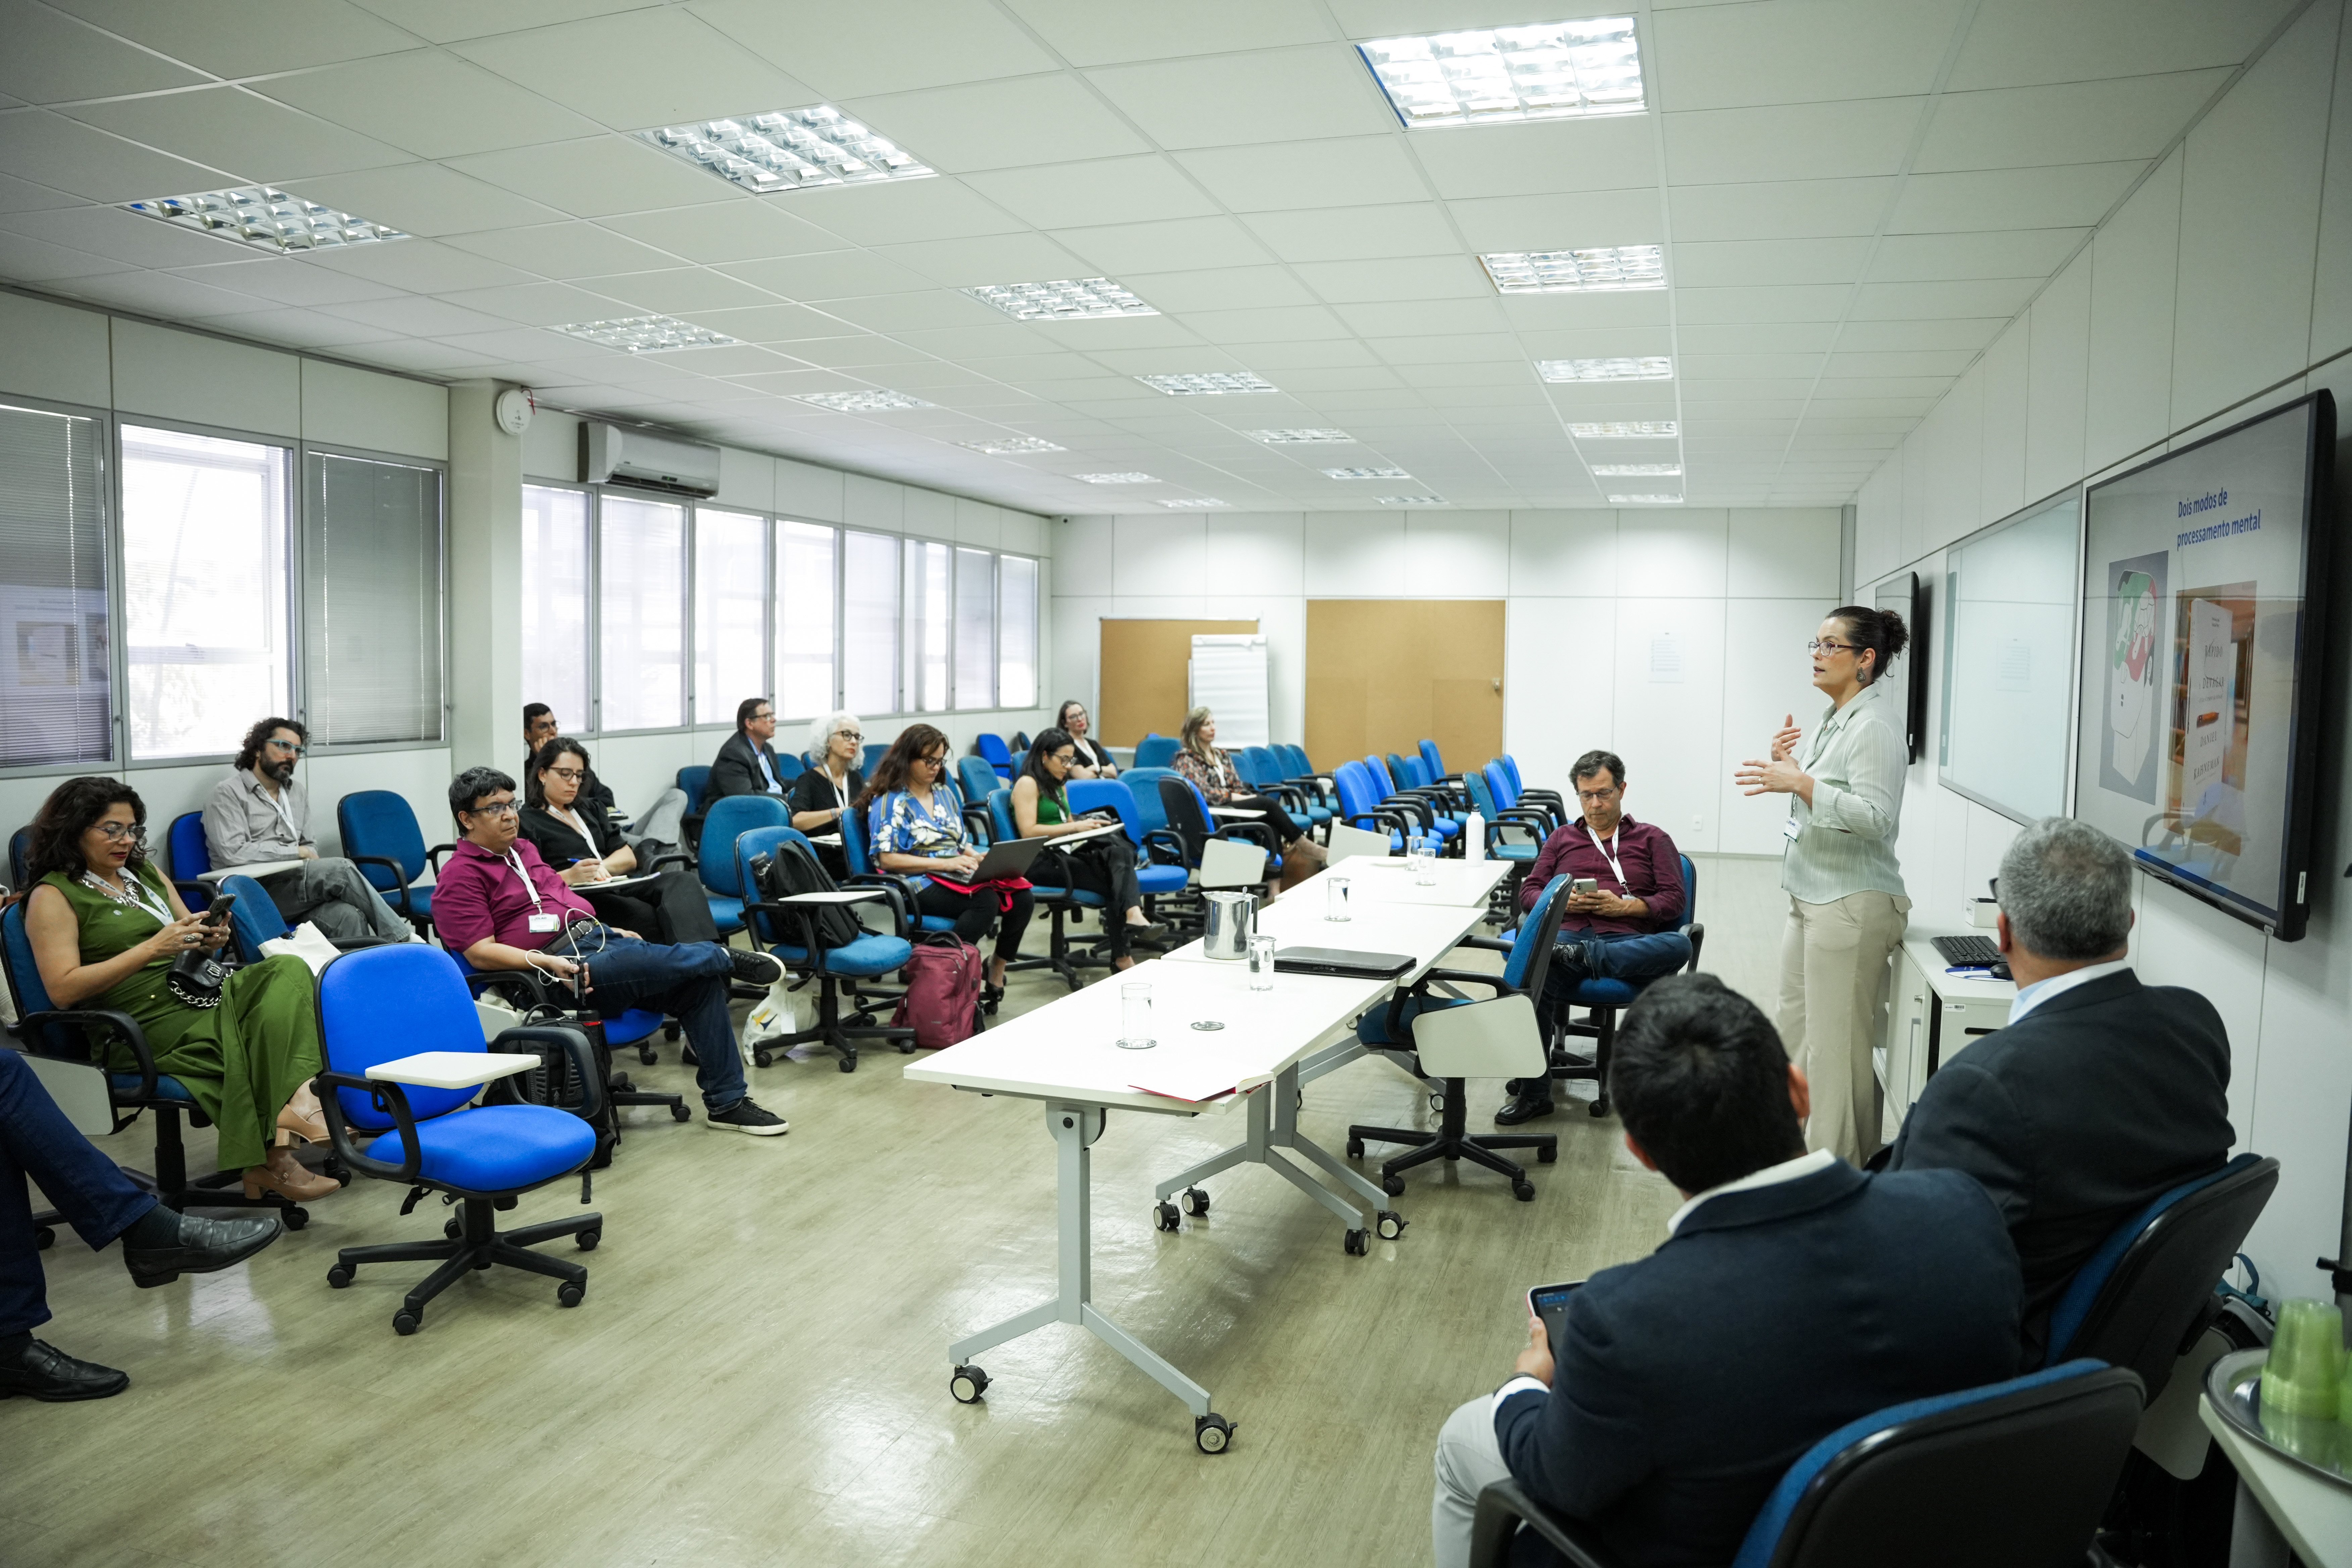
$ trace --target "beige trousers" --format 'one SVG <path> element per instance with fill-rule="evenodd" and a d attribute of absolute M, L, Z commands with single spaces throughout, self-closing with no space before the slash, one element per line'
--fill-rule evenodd
<path fill-rule="evenodd" d="M 1881 1092 L 1874 1065 L 1874 1047 L 1882 1042 L 1891 959 L 1906 929 L 1910 900 L 1872 889 L 1819 904 L 1791 900 L 1783 939 L 1778 1026 L 1784 1046 L 1810 1080 L 1811 1111 L 1806 1131 L 1808 1150 L 1827 1150 L 1857 1167 L 1881 1145 Z"/>

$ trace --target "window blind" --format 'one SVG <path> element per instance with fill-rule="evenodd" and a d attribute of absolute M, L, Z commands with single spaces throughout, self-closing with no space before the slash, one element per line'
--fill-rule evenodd
<path fill-rule="evenodd" d="M 302 558 L 305 717 L 315 744 L 440 741 L 444 731 L 441 482 L 437 470 L 311 452 L 308 457 Z"/>
<path fill-rule="evenodd" d="M 761 516 L 697 507 L 695 514 L 695 721 L 701 724 L 733 723 L 737 706 L 746 698 L 769 694 L 767 641 L 768 572 L 768 520 Z"/>
<path fill-rule="evenodd" d="M 111 761 L 111 652 L 103 496 L 103 429 L 98 419 L 0 405 L 0 767 Z"/>
<path fill-rule="evenodd" d="M 526 484 L 522 490 L 522 539 L 521 665 L 523 700 L 549 704 L 559 724 L 574 732 L 588 731 L 593 722 L 589 708 L 589 547 L 586 492 Z"/>
<path fill-rule="evenodd" d="M 678 505 L 607 494 L 599 501 L 600 724 L 604 731 L 678 727 L 684 722 L 685 585 L 685 509 Z"/>
<path fill-rule="evenodd" d="M 782 718 L 815 718 L 830 710 L 835 703 L 835 530 L 823 526 L 787 521 L 779 523 L 777 662 L 773 685 L 775 704 Z"/>
<path fill-rule="evenodd" d="M 899 712 L 898 684 L 899 541 L 897 537 L 845 531 L 843 534 L 844 573 L 842 649 L 844 707 L 863 716 Z"/>
<path fill-rule="evenodd" d="M 995 645 L 996 589 L 994 555 L 987 551 L 960 548 L 955 552 L 953 706 L 962 710 L 984 710 L 995 707 L 996 649 Z"/>
<path fill-rule="evenodd" d="M 949 671 L 950 639 L 950 546 L 910 539 L 905 541 L 905 590 L 902 613 L 906 646 L 907 711 L 942 711 L 950 706 Z"/>
<path fill-rule="evenodd" d="M 1038 566 L 1034 559 L 1007 555 L 999 557 L 999 686 L 996 701 L 1002 709 L 1015 710 L 1036 707 L 1038 681 L 1037 661 Z"/>

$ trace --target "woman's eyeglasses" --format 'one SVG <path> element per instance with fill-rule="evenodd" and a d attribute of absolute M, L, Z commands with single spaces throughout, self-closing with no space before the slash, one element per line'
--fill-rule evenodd
<path fill-rule="evenodd" d="M 1819 639 L 1811 639 L 1806 645 L 1809 652 L 1856 651 L 1860 645 Z"/>
<path fill-rule="evenodd" d="M 584 769 L 551 768 L 546 771 L 554 777 L 564 781 L 577 783 L 584 776 Z"/>
<path fill-rule="evenodd" d="M 143 841 L 147 831 L 143 825 L 127 825 L 110 821 L 95 824 L 98 832 L 109 842 L 119 842 L 127 838 L 134 843 Z"/>
<path fill-rule="evenodd" d="M 1075 764 L 1076 758 L 1074 751 L 1063 751 L 1049 754 L 1051 760 L 1067 767 Z"/>

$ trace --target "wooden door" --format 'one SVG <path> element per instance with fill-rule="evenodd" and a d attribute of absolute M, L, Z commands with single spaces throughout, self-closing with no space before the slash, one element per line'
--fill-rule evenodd
<path fill-rule="evenodd" d="M 1307 604 L 1306 745 L 1316 765 L 1326 769 L 1369 753 L 1415 755 L 1420 739 L 1433 739 L 1449 769 L 1475 768 L 1501 752 L 1506 604 L 1500 600 L 1311 600 Z"/>
<path fill-rule="evenodd" d="M 1098 709 L 1094 717 L 1096 738 L 1105 745 L 1133 746 L 1149 732 L 1176 736 L 1188 710 L 1188 672 L 1193 635 L 1255 635 L 1260 628 L 1257 620 L 1186 620 L 1103 617 L 1099 622 L 1098 668 Z"/>

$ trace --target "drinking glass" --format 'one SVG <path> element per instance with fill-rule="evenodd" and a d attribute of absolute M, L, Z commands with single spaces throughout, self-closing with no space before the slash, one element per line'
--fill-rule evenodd
<path fill-rule="evenodd" d="M 2266 1421 L 2274 1413 L 2280 1415 L 2332 1419 L 2336 1415 L 2337 1389 L 2346 1362 L 2342 1314 L 2334 1303 L 2300 1298 L 2282 1302 L 2276 1329 L 2260 1380 L 2261 1410 Z"/>
<path fill-rule="evenodd" d="M 1275 987 L 1276 940 L 1272 935 L 1252 935 L 1249 945 L 1249 989 L 1255 991 L 1269 991 Z"/>
<path fill-rule="evenodd" d="M 1350 879 L 1347 876 L 1327 871 L 1321 879 L 1327 889 L 1327 921 L 1346 922 L 1350 921 L 1349 902 Z"/>
<path fill-rule="evenodd" d="M 1121 1049 L 1137 1050 L 1152 1048 L 1155 1045 L 1152 1008 L 1152 988 L 1150 983 L 1130 982 L 1120 984 L 1122 1031 L 1116 1043 Z"/>
<path fill-rule="evenodd" d="M 1435 847 L 1433 840 L 1425 837 L 1413 838 L 1411 858 L 1417 885 L 1429 886 L 1435 884 Z"/>

